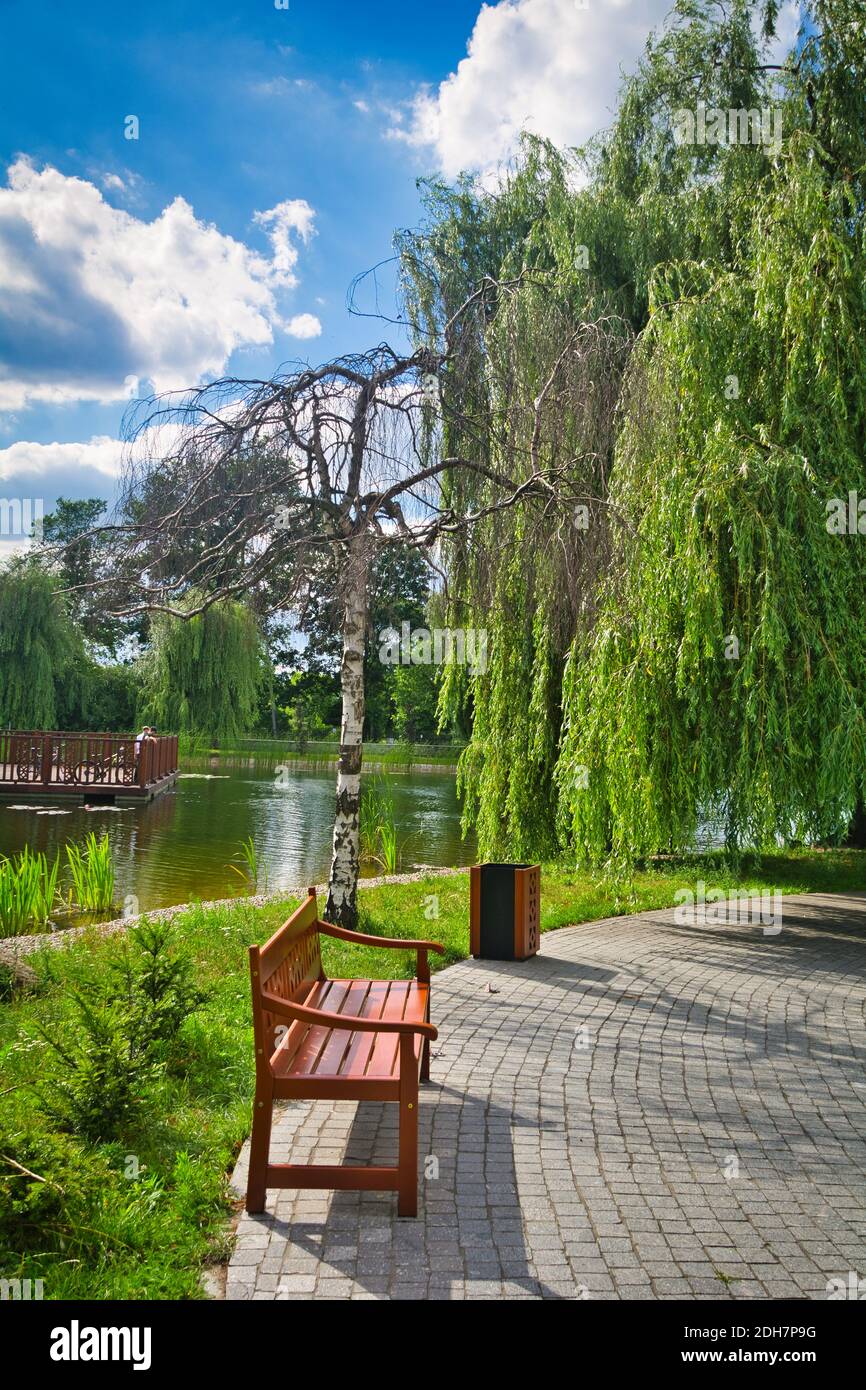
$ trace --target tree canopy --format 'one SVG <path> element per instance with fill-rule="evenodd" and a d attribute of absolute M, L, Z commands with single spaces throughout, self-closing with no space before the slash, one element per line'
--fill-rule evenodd
<path fill-rule="evenodd" d="M 159 729 L 191 733 L 205 733 L 218 738 L 246 733 L 253 727 L 261 685 L 265 674 L 263 641 L 256 619 L 249 609 L 236 601 L 222 600 L 184 622 L 160 612 L 153 619 L 151 648 L 143 660 L 141 711 L 144 719 Z M 192 609 L 200 606 L 200 597 L 192 592 L 185 600 Z"/>
<path fill-rule="evenodd" d="M 70 708 L 81 700 L 85 654 L 82 640 L 70 617 L 56 581 L 37 564 L 20 560 L 10 563 L 0 574 L 0 724 L 19 729 L 55 728 Z"/>
<path fill-rule="evenodd" d="M 463 376 L 449 386 L 488 413 L 490 459 L 534 455 L 571 480 L 572 524 L 537 507 L 491 517 L 483 536 L 449 553 L 453 611 L 491 629 L 489 672 L 451 671 L 442 706 L 471 702 L 474 733 L 461 765 L 467 822 L 477 825 L 482 855 L 544 856 L 564 845 L 583 859 L 621 861 L 690 844 L 701 819 L 721 818 L 729 845 L 840 835 L 864 791 L 864 642 L 861 613 L 866 553 L 856 536 L 828 531 L 828 504 L 866 492 L 862 443 L 866 411 L 863 180 L 866 163 L 866 50 L 862 11 L 849 0 L 816 0 L 784 72 L 766 64 L 760 32 L 773 33 L 776 6 L 682 0 L 624 91 L 614 127 L 585 150 L 567 154 L 530 139 L 517 166 L 496 192 L 470 181 L 428 188 L 426 227 L 400 241 L 407 305 L 418 334 L 435 332 L 472 277 L 526 274 L 518 294 L 498 300 L 462 356 Z M 725 113 L 772 107 L 782 143 L 682 142 L 674 118 L 701 103 Z M 481 499 L 484 479 L 455 481 Z M 568 386 L 579 356 L 585 373 Z"/>

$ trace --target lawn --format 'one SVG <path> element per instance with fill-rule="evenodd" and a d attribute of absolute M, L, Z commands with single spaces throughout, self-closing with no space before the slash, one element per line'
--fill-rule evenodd
<path fill-rule="evenodd" d="M 248 1130 L 253 1071 L 245 947 L 268 937 L 294 905 L 290 900 L 255 909 L 242 901 L 219 909 L 192 908 L 166 928 L 149 927 L 122 937 L 88 938 L 68 950 L 41 952 L 30 960 L 35 976 L 25 987 L 0 974 L 0 1278 L 42 1279 L 45 1299 L 178 1299 L 202 1297 L 201 1267 L 224 1258 L 230 1246 L 228 1175 Z M 602 874 L 546 865 L 542 877 L 542 930 L 673 904 L 675 892 L 702 879 L 711 888 L 793 892 L 866 890 L 866 853 L 838 850 L 824 852 L 796 851 L 745 859 L 736 872 L 712 855 L 656 865 L 617 885 Z M 373 934 L 434 937 L 446 945 L 446 956 L 430 961 L 435 970 L 466 957 L 468 945 L 468 881 L 462 874 L 363 890 L 361 928 Z M 409 974 L 414 956 L 324 940 L 325 971 L 336 976 Z"/>

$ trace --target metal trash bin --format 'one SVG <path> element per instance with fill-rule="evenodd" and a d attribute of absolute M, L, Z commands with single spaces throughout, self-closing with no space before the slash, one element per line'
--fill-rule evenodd
<path fill-rule="evenodd" d="M 525 960 L 538 952 L 540 941 L 540 865 L 485 863 L 470 868 L 470 950 L 473 957 L 494 960 Z"/>

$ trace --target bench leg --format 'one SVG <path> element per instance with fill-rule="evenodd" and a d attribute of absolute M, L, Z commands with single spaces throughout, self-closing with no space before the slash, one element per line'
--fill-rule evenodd
<path fill-rule="evenodd" d="M 403 1034 L 400 1041 L 399 1156 L 398 1199 L 398 1217 L 417 1217 L 418 1199 L 418 1069 L 411 1034 Z"/>
<path fill-rule="evenodd" d="M 260 1213 L 265 1210 L 268 1163 L 273 1111 L 273 1096 L 256 1093 L 254 1104 L 246 1204 L 247 1213 Z"/>
<path fill-rule="evenodd" d="M 430 1042 L 428 1038 L 424 1038 L 422 1049 L 420 1080 L 426 1083 L 430 1078 Z"/>

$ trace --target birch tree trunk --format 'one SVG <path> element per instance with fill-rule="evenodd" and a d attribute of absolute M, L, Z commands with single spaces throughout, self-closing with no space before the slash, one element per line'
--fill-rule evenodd
<path fill-rule="evenodd" d="M 357 887 L 359 872 L 360 828 L 360 793 L 363 729 L 365 709 L 364 665 L 367 607 L 368 559 L 366 538 L 361 535 L 342 549 L 341 597 L 343 606 L 341 679 L 342 699 L 341 740 L 337 779 L 333 850 L 325 919 L 350 930 L 357 929 Z"/>

